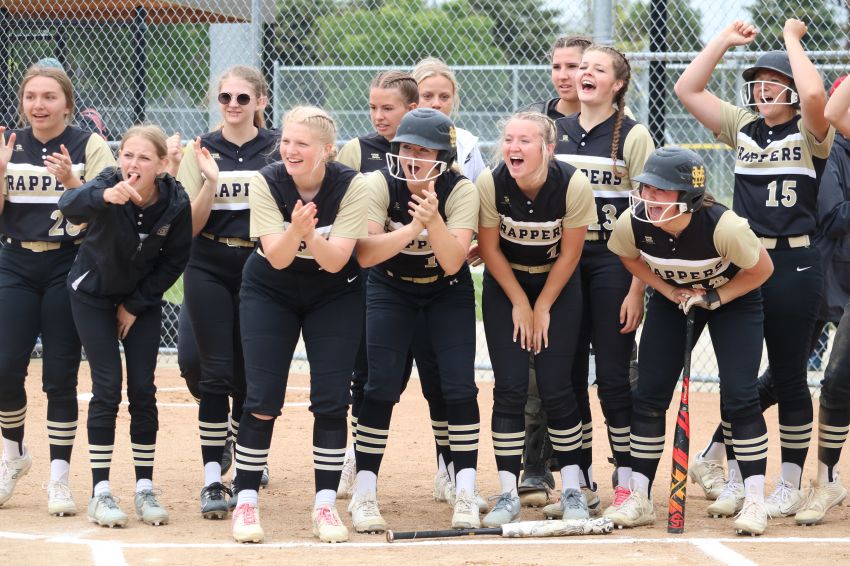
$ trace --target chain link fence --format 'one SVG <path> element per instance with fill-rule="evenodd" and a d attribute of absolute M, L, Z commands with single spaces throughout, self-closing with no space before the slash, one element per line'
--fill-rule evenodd
<path fill-rule="evenodd" d="M 339 122 L 340 143 L 371 130 L 367 108 L 368 83 L 378 70 L 410 67 L 425 56 L 439 56 L 457 71 L 461 100 L 456 123 L 478 135 L 487 156 L 494 162 L 499 121 L 521 106 L 555 96 L 549 78 L 549 48 L 557 35 L 584 34 L 628 52 L 633 74 L 627 102 L 639 121 L 647 124 L 657 143 L 686 145 L 700 152 L 708 162 L 710 190 L 725 203 L 730 203 L 734 154 L 720 144 L 682 108 L 671 91 L 675 80 L 706 42 L 735 18 L 752 21 L 761 31 L 753 45 L 729 53 L 712 77 L 710 88 L 725 100 L 737 101 L 741 70 L 765 50 L 782 48 L 781 29 L 786 17 L 802 18 L 810 27 L 804 42 L 828 84 L 850 67 L 847 34 L 850 9 L 844 0 L 716 0 L 708 4 L 694 0 L 585 0 L 570 2 L 533 0 L 242 0 L 0 0 L 0 125 L 17 122 L 17 86 L 27 67 L 45 57 L 56 58 L 70 74 L 77 90 L 77 108 L 93 110 L 102 122 L 101 132 L 113 143 L 132 124 L 148 120 L 190 138 L 209 130 L 220 120 L 208 87 L 223 70 L 236 63 L 261 67 L 272 87 L 272 103 L 267 110 L 270 123 L 277 124 L 288 107 L 301 103 L 314 103 L 328 109 Z M 183 298 L 180 282 L 166 296 L 161 360 L 175 362 L 177 313 Z M 716 364 L 705 332 L 694 355 L 694 380 L 710 383 L 716 380 Z M 811 362 L 810 382 L 815 387 L 829 350 L 828 334 L 825 354 Z M 481 331 L 476 366 L 486 373 L 490 363 Z M 293 371 L 305 371 L 303 348 L 298 350 Z"/>

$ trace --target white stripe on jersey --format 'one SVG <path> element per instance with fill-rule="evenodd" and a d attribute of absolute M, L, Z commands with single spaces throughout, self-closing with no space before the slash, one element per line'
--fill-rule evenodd
<path fill-rule="evenodd" d="M 609 199 L 622 198 L 624 199 L 628 198 L 631 187 L 626 185 L 622 190 L 617 190 L 613 191 L 607 190 L 593 190 L 594 198 L 605 198 Z"/>
<path fill-rule="evenodd" d="M 8 163 L 6 169 L 7 175 L 16 173 L 21 174 L 26 173 L 30 174 L 34 173 L 44 175 L 52 175 L 46 166 L 38 166 L 33 164 L 23 163 Z M 85 164 L 81 163 L 71 165 L 71 171 L 80 177 L 85 170 Z"/>
<path fill-rule="evenodd" d="M 577 163 L 586 164 L 592 164 L 611 165 L 615 164 L 620 167 L 626 167 L 626 164 L 624 160 L 617 159 L 616 161 L 612 161 L 611 157 L 609 156 L 604 157 L 581 154 L 556 154 L 555 157 L 560 160 L 572 164 Z"/>
<path fill-rule="evenodd" d="M 660 265 L 680 266 L 693 267 L 701 267 L 709 264 L 713 265 L 724 262 L 722 257 L 708 258 L 697 260 L 689 260 L 673 258 L 660 258 L 641 251 L 641 255 L 645 257 L 647 260 Z"/>
<path fill-rule="evenodd" d="M 249 170 L 236 170 L 232 171 L 220 171 L 218 176 L 219 182 L 232 179 L 243 179 L 249 181 L 253 178 L 257 171 Z"/>
<path fill-rule="evenodd" d="M 17 203 L 24 203 L 43 204 L 58 203 L 60 196 L 44 195 L 20 195 L 10 194 L 6 197 L 8 202 Z"/>
<path fill-rule="evenodd" d="M 242 203 L 213 203 L 211 207 L 212 210 L 249 210 L 250 206 L 248 202 Z"/>
<path fill-rule="evenodd" d="M 549 246 L 561 240 L 561 232 L 562 220 L 544 221 L 539 222 L 527 221 L 517 221 L 505 215 L 500 215 L 500 237 L 509 242 L 521 245 L 540 246 Z"/>
<path fill-rule="evenodd" d="M 791 134 L 780 139 L 774 140 L 762 149 L 761 148 L 760 144 L 744 133 L 739 131 L 737 136 L 739 141 L 742 141 L 755 147 L 760 148 L 762 152 L 767 152 L 768 149 L 782 147 L 788 145 L 788 142 L 797 141 L 802 141 L 804 136 L 800 133 Z"/>
<path fill-rule="evenodd" d="M 736 165 L 734 172 L 736 174 L 762 176 L 774 176 L 787 174 L 791 174 L 807 176 L 813 178 L 817 178 L 815 170 L 804 167 L 761 167 L 757 166 L 749 167 Z"/>

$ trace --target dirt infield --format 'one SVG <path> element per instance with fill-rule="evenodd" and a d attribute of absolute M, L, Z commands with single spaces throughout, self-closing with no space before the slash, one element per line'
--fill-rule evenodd
<path fill-rule="evenodd" d="M 196 424 L 197 410 L 176 369 L 162 367 L 158 372 L 160 427 L 154 480 L 171 515 L 171 525 L 151 528 L 132 516 L 133 479 L 126 407 L 120 412 L 112 474 L 113 490 L 132 519 L 126 529 L 104 529 L 88 523 L 84 515 L 90 489 L 85 423 L 90 383 L 85 363 L 80 378 L 80 430 L 72 462 L 71 484 L 81 515 L 62 518 L 47 516 L 45 485 L 49 475 L 44 396 L 40 389 L 40 362 L 33 362 L 28 383 L 29 405 L 26 436 L 35 461 L 29 475 L 20 481 L 14 497 L 0 509 L 0 559 L 7 564 L 199 564 L 222 565 L 233 563 L 363 564 L 407 563 L 450 564 L 582 564 L 735 564 L 842 563 L 850 559 L 850 514 L 844 506 L 830 512 L 824 525 L 806 528 L 795 526 L 792 519 L 772 520 L 764 538 L 735 537 L 729 519 L 708 519 L 699 487 L 689 485 L 686 535 L 666 535 L 666 492 L 669 481 L 669 446 L 661 462 L 654 497 L 659 521 L 652 527 L 619 531 L 607 536 L 512 540 L 494 537 L 388 544 L 379 536 L 353 534 L 350 544 L 322 545 L 311 534 L 309 513 L 312 502 L 311 416 L 306 408 L 308 377 L 293 374 L 282 419 L 278 419 L 270 458 L 271 484 L 259 496 L 267 544 L 246 546 L 231 543 L 229 521 L 203 521 L 198 510 L 198 496 L 203 478 Z M 382 513 L 393 530 L 448 528 L 452 509 L 431 499 L 434 453 L 427 407 L 414 380 L 396 409 L 379 485 Z M 489 428 L 493 384 L 481 382 L 482 437 L 478 481 L 481 492 L 488 496 L 499 491 Z M 692 455 L 707 441 L 718 419 L 718 395 L 697 392 L 691 396 Z M 611 500 L 610 473 L 603 421 L 594 398 L 596 474 L 604 507 Z M 770 488 L 779 470 L 779 449 L 771 449 L 768 471 Z M 805 482 L 815 469 L 816 447 L 810 451 Z M 768 412 L 768 425 L 775 439 L 776 409 Z M 539 510 L 525 509 L 522 519 L 542 518 Z M 847 457 L 840 467 L 845 477 L 850 477 Z M 339 505 L 344 521 L 349 523 L 344 501 Z M 668 411 L 668 432 L 676 412 Z"/>

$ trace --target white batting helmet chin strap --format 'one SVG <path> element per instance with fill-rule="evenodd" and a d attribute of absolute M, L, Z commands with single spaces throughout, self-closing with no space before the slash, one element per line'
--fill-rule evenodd
<path fill-rule="evenodd" d="M 798 103 L 799 97 L 796 91 L 788 85 L 773 81 L 759 80 L 746 82 L 741 86 L 740 96 L 743 106 L 746 107 L 756 106 L 758 104 L 791 105 Z M 762 85 L 762 98 L 763 96 L 763 85 L 772 85 L 782 88 L 778 95 L 770 102 L 763 100 L 759 101 L 755 94 L 757 85 Z M 787 90 L 788 94 L 788 101 L 784 102 L 779 102 L 783 97 Z"/>
<path fill-rule="evenodd" d="M 688 205 L 680 202 L 665 202 L 651 201 L 641 197 L 639 189 L 635 189 L 629 192 L 629 204 L 632 217 L 641 222 L 655 224 L 665 222 L 677 218 L 687 212 Z M 665 207 L 658 220 L 654 220 L 650 219 L 648 211 L 649 206 Z M 675 215 L 668 217 L 664 217 L 671 209 L 679 211 Z"/>
<path fill-rule="evenodd" d="M 388 173 L 394 178 L 404 181 L 421 181 L 425 182 L 437 179 L 441 175 L 449 168 L 445 161 L 424 159 L 409 157 L 402 157 L 396 154 L 391 153 L 387 153 L 386 158 L 388 169 Z M 415 172 L 411 171 L 412 178 L 407 177 L 404 172 L 403 166 L 428 168 L 427 169 L 424 177 L 419 177 Z"/>

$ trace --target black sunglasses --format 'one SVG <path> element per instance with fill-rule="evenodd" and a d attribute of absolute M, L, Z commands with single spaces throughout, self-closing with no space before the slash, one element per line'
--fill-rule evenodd
<path fill-rule="evenodd" d="M 218 102 L 223 105 L 229 105 L 234 96 L 230 93 L 223 92 L 218 95 Z M 251 100 L 251 95 L 244 93 L 236 95 L 236 101 L 240 106 L 244 106 L 248 104 Z"/>

